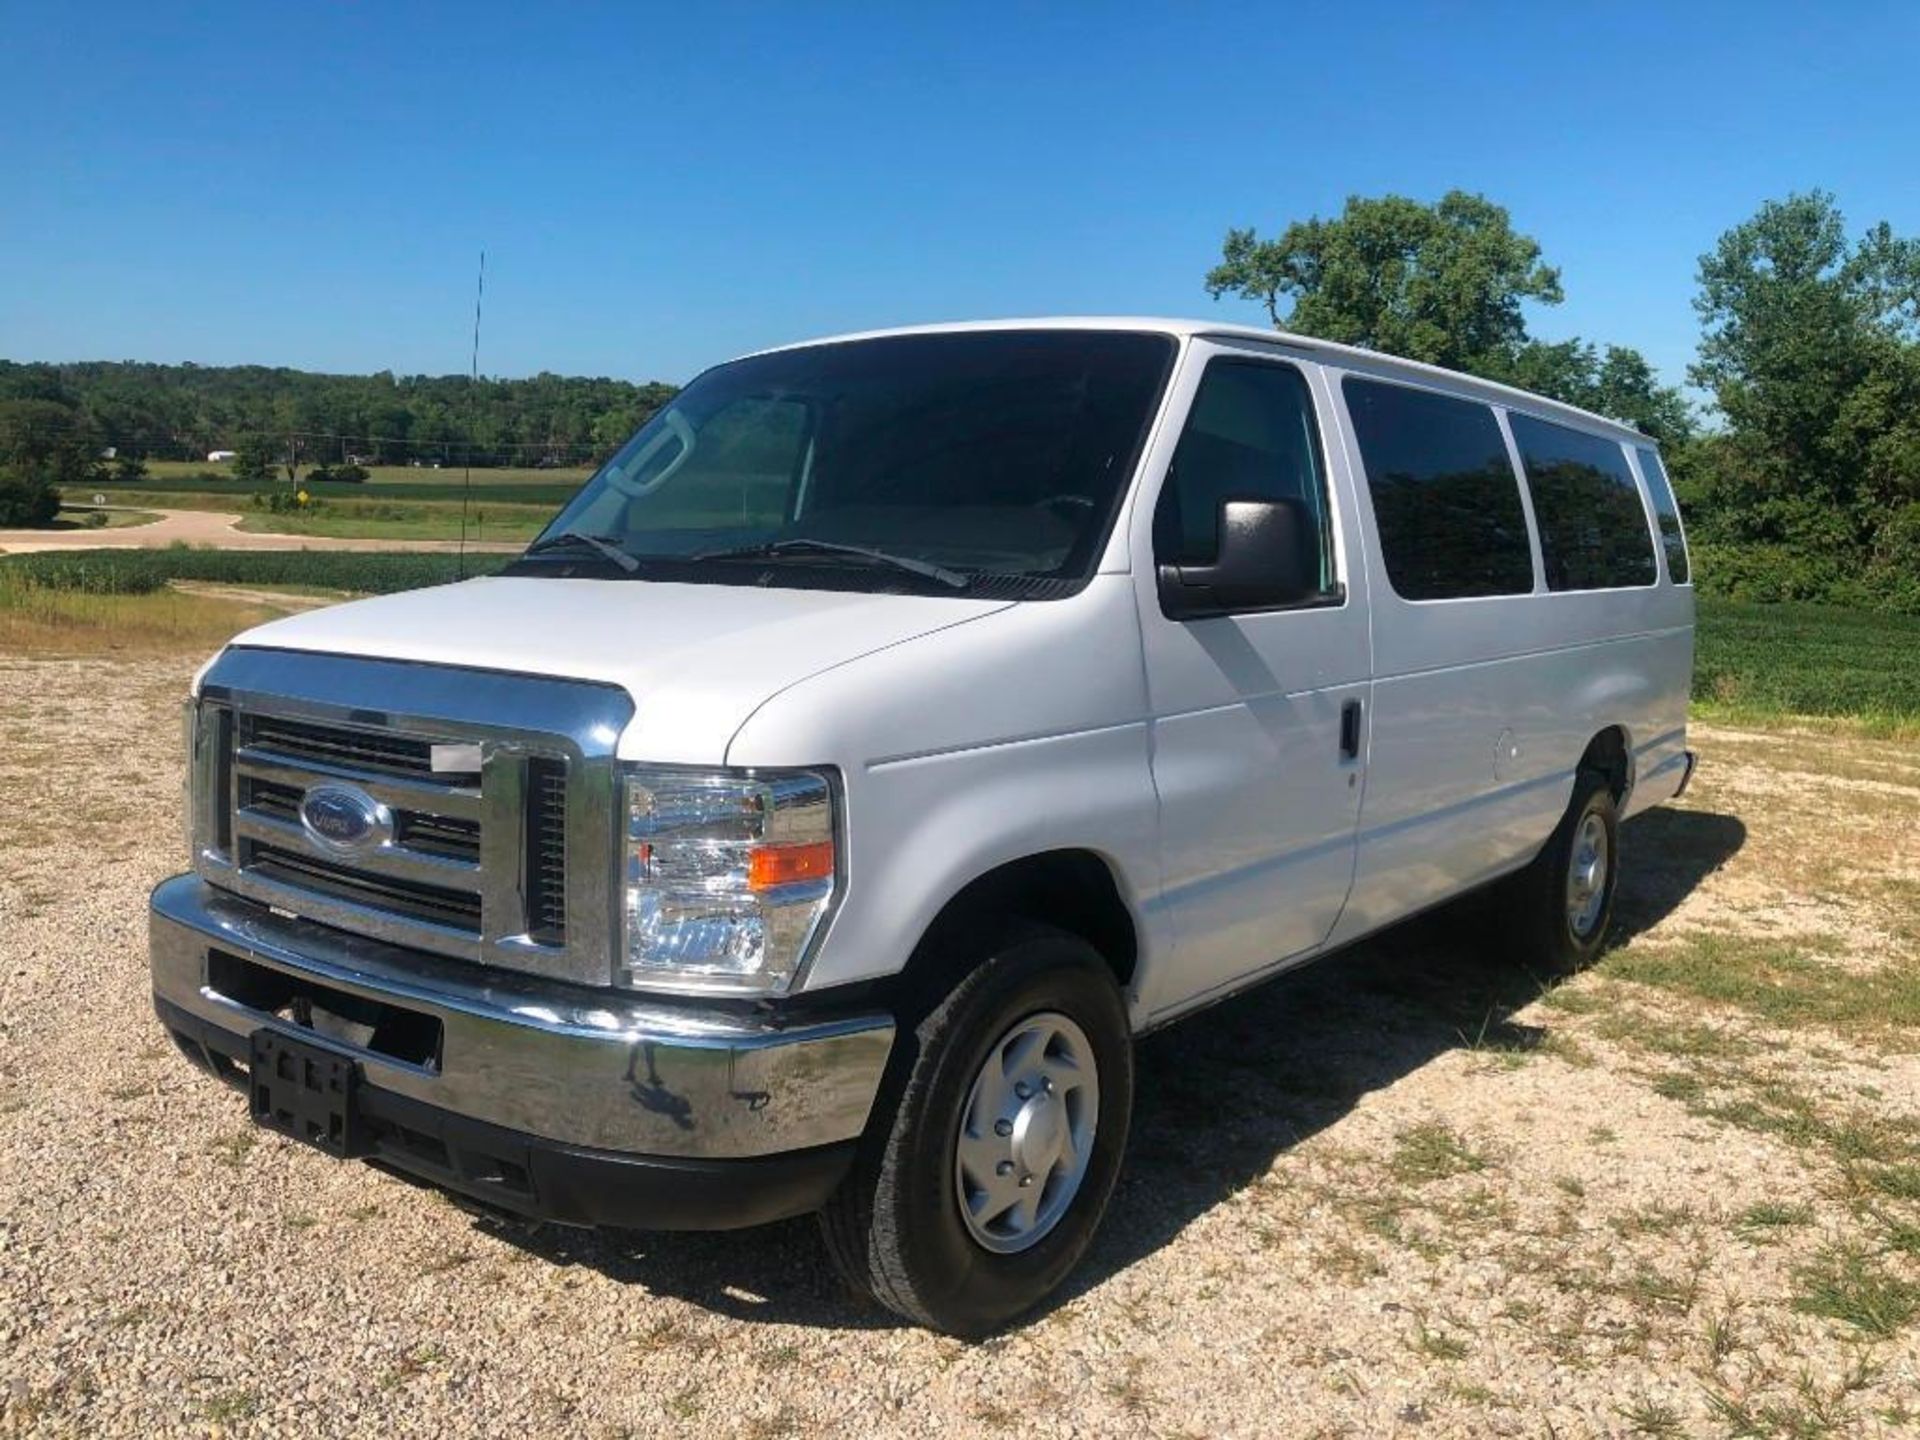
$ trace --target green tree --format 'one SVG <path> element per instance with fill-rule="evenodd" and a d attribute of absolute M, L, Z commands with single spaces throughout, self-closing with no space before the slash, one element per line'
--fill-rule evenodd
<path fill-rule="evenodd" d="M 272 479 L 279 456 L 278 448 L 269 436 L 255 432 L 242 436 L 237 443 L 233 463 L 233 475 L 237 479 L 255 483 L 264 483 Z"/>
<path fill-rule="evenodd" d="M 1468 371 L 1510 355 L 1526 339 L 1522 301 L 1558 302 L 1563 298 L 1558 271 L 1542 263 L 1538 241 L 1513 229 L 1507 210 L 1478 195 L 1455 190 L 1430 206 L 1402 196 L 1349 197 L 1339 218 L 1295 221 L 1276 240 L 1260 240 L 1252 228 L 1228 231 L 1220 263 L 1207 274 L 1205 285 L 1215 299 L 1230 291 L 1263 304 L 1277 327 Z"/>
<path fill-rule="evenodd" d="M 1737 543 L 1784 544 L 1827 554 L 1839 564 L 1889 564 L 1920 528 L 1911 511 L 1920 500 L 1920 241 L 1895 237 L 1884 222 L 1850 245 L 1842 215 L 1831 195 L 1816 191 L 1766 203 L 1753 217 L 1730 230 L 1700 262 L 1695 306 L 1705 330 L 1692 380 L 1710 392 L 1727 428 L 1703 456 L 1699 484 L 1706 534 Z"/>
<path fill-rule="evenodd" d="M 23 398 L 0 401 L 0 526 L 37 526 L 51 523 L 60 508 L 59 486 L 86 484 L 99 476 L 97 437 L 84 415 L 74 406 L 50 398 Z"/>
<path fill-rule="evenodd" d="M 1580 339 L 1548 344 L 1528 337 L 1524 303 L 1558 304 L 1563 298 L 1559 272 L 1544 263 L 1538 241 L 1514 229 L 1507 210 L 1478 195 L 1452 190 L 1432 206 L 1398 195 L 1349 198 L 1339 218 L 1295 221 L 1275 240 L 1261 240 L 1253 229 L 1229 229 L 1220 261 L 1205 278 L 1214 299 L 1230 292 L 1262 303 L 1276 327 L 1498 379 L 1618 418 L 1666 442 L 1684 437 L 1692 430 L 1689 408 L 1676 388 L 1661 385 L 1645 358 L 1632 349 L 1610 344 L 1603 351 Z"/>
<path fill-rule="evenodd" d="M 1690 439 L 1694 428 L 1691 408 L 1676 387 L 1663 385 L 1643 355 L 1627 346 L 1607 345 L 1603 352 L 1590 343 L 1576 339 L 1562 342 L 1529 341 L 1504 358 L 1491 359 L 1480 367 L 1483 374 L 1520 388 L 1547 395 L 1630 424 L 1665 444 L 1673 445 Z"/>

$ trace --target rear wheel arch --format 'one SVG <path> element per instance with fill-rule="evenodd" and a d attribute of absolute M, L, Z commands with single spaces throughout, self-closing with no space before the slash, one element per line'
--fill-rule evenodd
<path fill-rule="evenodd" d="M 1595 773 L 1604 777 L 1617 805 L 1624 808 L 1635 779 L 1635 766 L 1630 732 L 1624 725 L 1614 724 L 1600 729 L 1589 741 L 1575 769 Z"/>

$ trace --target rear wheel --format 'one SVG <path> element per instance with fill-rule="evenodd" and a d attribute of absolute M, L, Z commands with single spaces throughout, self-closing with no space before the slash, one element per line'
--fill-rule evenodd
<path fill-rule="evenodd" d="M 1132 1052 L 1126 1008 L 1110 969 L 1098 953 L 1077 937 L 1039 926 L 1020 926 L 987 947 L 958 984 L 902 1040 L 891 1112 L 875 1116 L 853 1172 L 823 1214 L 823 1231 L 836 1265 L 851 1283 L 915 1322 L 958 1335 L 986 1335 L 1034 1307 L 1067 1276 L 1092 1240 L 1118 1175 L 1132 1106 Z"/>
<path fill-rule="evenodd" d="M 1522 959 L 1560 970 L 1575 970 L 1592 962 L 1601 953 L 1611 921 L 1618 878 L 1618 810 L 1608 778 L 1585 768 L 1578 773 L 1570 806 L 1540 855 L 1508 884 L 1518 919 L 1512 936 Z"/>

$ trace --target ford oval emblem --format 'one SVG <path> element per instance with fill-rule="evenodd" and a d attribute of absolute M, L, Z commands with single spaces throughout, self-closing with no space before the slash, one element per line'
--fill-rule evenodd
<path fill-rule="evenodd" d="M 390 810 L 364 791 L 352 785 L 329 783 L 313 787 L 306 792 L 299 807 L 300 822 L 307 836 L 324 849 L 344 854 L 362 853 L 379 847 L 391 840 L 392 818 Z"/>

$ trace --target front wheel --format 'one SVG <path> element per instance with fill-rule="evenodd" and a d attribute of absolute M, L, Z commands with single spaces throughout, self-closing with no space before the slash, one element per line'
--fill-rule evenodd
<path fill-rule="evenodd" d="M 957 1335 L 983 1336 L 1030 1310 L 1056 1287 L 1083 1255 L 1102 1217 L 1119 1171 L 1132 1104 L 1132 1053 L 1126 1007 L 1110 969 L 1099 954 L 1077 937 L 1039 926 L 1019 926 L 991 946 L 907 1037 L 896 1109 L 874 1121 L 853 1172 L 823 1214 L 823 1231 L 837 1267 L 852 1283 L 910 1320 Z"/>

